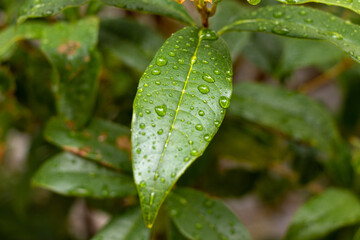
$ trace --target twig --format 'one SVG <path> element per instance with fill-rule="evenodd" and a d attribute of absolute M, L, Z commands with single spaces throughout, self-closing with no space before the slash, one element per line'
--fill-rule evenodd
<path fill-rule="evenodd" d="M 340 74 L 351 67 L 353 63 L 353 59 L 352 61 L 351 59 L 346 57 L 342 61 L 331 68 L 327 71 L 316 77 L 308 82 L 307 82 L 299 87 L 298 90 L 303 93 L 307 93 L 319 88 L 330 81 L 335 78 Z"/>

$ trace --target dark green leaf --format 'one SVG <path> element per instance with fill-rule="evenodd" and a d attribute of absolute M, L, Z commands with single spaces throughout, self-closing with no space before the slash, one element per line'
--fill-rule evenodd
<path fill-rule="evenodd" d="M 319 40 L 326 40 L 336 45 L 340 48 L 356 61 L 360 62 L 360 35 L 356 33 L 360 32 L 360 26 L 351 23 L 328 13 L 315 9 L 302 7 L 286 6 L 268 6 L 242 15 L 230 25 L 224 27 L 219 33 L 220 35 L 226 32 L 233 31 L 250 31 L 271 33 L 289 37 Z"/>
<path fill-rule="evenodd" d="M 281 69 L 280 71 L 284 74 L 289 73 L 296 69 L 303 67 L 312 66 L 316 66 L 322 68 L 329 68 L 329 66 L 333 65 L 341 61 L 342 57 L 344 57 L 343 53 L 333 45 L 327 42 L 315 41 L 310 40 L 306 41 L 299 39 L 293 39 L 287 38 L 284 42 L 284 48 L 283 52 L 279 66 Z"/>
<path fill-rule="evenodd" d="M 282 88 L 252 83 L 239 83 L 235 88 L 231 106 L 229 110 L 231 114 L 248 120 L 280 131 L 292 137 L 297 140 L 307 142 L 313 146 L 328 153 L 332 152 L 334 144 L 339 141 L 339 136 L 332 118 L 328 112 L 315 101 L 304 95 L 291 92 Z"/>
<path fill-rule="evenodd" d="M 85 128 L 80 131 L 76 131 L 72 129 L 59 119 L 52 119 L 47 125 L 44 133 L 45 137 L 48 141 L 57 145 L 67 151 L 98 162 L 103 165 L 120 170 L 131 171 L 131 163 L 129 157 L 131 149 L 130 142 L 130 131 L 125 127 L 100 119 L 93 119 Z"/>
<path fill-rule="evenodd" d="M 41 38 L 44 28 L 46 28 L 46 25 L 42 23 L 30 22 L 28 23 L 23 24 L 16 26 L 11 26 L 0 32 L 0 59 L 1 61 L 5 54 L 6 55 L 13 45 L 18 41 L 26 39 L 37 39 Z"/>
<path fill-rule="evenodd" d="M 104 3 L 108 5 L 125 9 L 167 16 L 188 24 L 193 25 L 194 23 L 193 19 L 189 15 L 183 6 L 172 0 L 105 0 L 100 0 Z M 19 16 L 18 21 L 20 22 L 24 21 L 28 18 L 42 17 L 49 16 L 57 14 L 66 8 L 70 7 L 79 6 L 89 2 L 89 0 L 28 0 L 24 5 Z"/>
<path fill-rule="evenodd" d="M 98 77 L 101 67 L 99 54 L 94 49 L 97 42 L 98 34 L 98 25 L 99 23 L 97 18 L 87 18 L 73 24 L 59 23 L 45 29 L 43 33 L 41 48 L 54 67 L 54 80 L 53 87 L 57 102 L 57 109 L 60 115 L 64 120 L 77 127 L 80 127 L 88 121 L 92 113 L 98 89 Z"/>
<path fill-rule="evenodd" d="M 351 10 L 359 14 L 360 14 L 360 2 L 351 0 L 277 0 L 280 2 L 288 4 L 296 4 L 315 3 L 322 3 L 328 5 L 338 6 L 346 8 Z"/>
<path fill-rule="evenodd" d="M 219 200 L 211 199 L 204 194 L 191 189 L 180 188 L 175 190 L 169 194 L 166 205 L 171 217 L 181 232 L 188 238 L 193 240 L 197 239 L 216 240 L 220 239 L 237 240 L 239 239 L 244 240 L 249 240 L 251 239 L 250 235 L 246 229 L 236 216 Z"/>
<path fill-rule="evenodd" d="M 91 240 L 148 240 L 150 236 L 150 230 L 146 228 L 143 221 L 140 208 L 136 208 L 136 209 L 128 211 L 121 215 L 115 217 L 98 233 Z"/>
<path fill-rule="evenodd" d="M 127 176 L 105 168 L 92 162 L 68 153 L 61 153 L 45 162 L 32 179 L 32 184 L 39 187 L 45 188 L 63 195 L 74 196 L 79 196 L 99 198 L 105 198 L 122 197 L 136 194 L 136 190 L 131 177 Z"/>
<path fill-rule="evenodd" d="M 162 37 L 157 33 L 151 30 L 150 28 L 133 21 L 126 19 L 110 19 L 101 21 L 100 34 L 100 48 L 114 55 L 128 65 L 134 68 L 140 72 L 144 71 L 152 59 L 156 52 L 161 46 L 163 42 Z"/>
<path fill-rule="evenodd" d="M 171 225 L 168 227 L 167 238 L 169 240 L 187 240 L 189 239 L 184 236 L 183 235 L 177 228 L 173 222 L 174 221 L 169 221 L 169 225 Z"/>
<path fill-rule="evenodd" d="M 157 53 L 140 81 L 137 94 L 134 103 L 134 109 L 132 125 L 132 150 L 134 174 L 139 193 L 146 224 L 151 227 L 161 205 L 170 189 L 190 164 L 202 154 L 218 129 L 223 119 L 230 100 L 232 89 L 232 69 L 230 55 L 224 41 L 212 31 L 195 27 L 188 27 L 174 34 Z"/>
<path fill-rule="evenodd" d="M 287 240 L 307 240 L 320 239 L 324 236 L 333 231 L 340 228 L 358 223 L 360 220 L 360 204 L 357 198 L 351 193 L 347 191 L 339 189 L 330 189 L 320 195 L 313 198 L 302 206 L 300 208 L 296 213 L 291 223 L 285 238 Z"/>

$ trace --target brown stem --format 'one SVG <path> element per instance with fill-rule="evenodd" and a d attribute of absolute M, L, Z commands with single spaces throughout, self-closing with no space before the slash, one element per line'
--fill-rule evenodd
<path fill-rule="evenodd" d="M 331 68 L 327 71 L 308 82 L 299 87 L 299 91 L 303 93 L 307 93 L 312 91 L 322 86 L 339 75 L 340 74 L 351 67 L 353 63 L 353 61 L 349 58 L 344 58 L 342 61 Z"/>

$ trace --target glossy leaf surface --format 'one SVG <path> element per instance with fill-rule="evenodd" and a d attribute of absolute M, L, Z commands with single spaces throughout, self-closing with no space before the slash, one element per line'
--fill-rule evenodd
<path fill-rule="evenodd" d="M 325 40 L 334 44 L 340 48 L 356 61 L 360 62 L 360 35 L 358 34 L 360 31 L 360 26 L 356 25 L 323 11 L 311 8 L 288 6 L 267 6 L 243 15 L 242 15 L 230 25 L 224 27 L 219 33 L 220 34 L 231 31 L 250 31 L 270 33 L 290 37 L 319 40 Z"/>
<path fill-rule="evenodd" d="M 349 9 L 359 14 L 360 12 L 360 2 L 351 0 L 277 0 L 283 3 L 290 4 L 296 4 L 315 3 L 324 3 L 322 4 L 337 6 Z"/>
<path fill-rule="evenodd" d="M 295 93 L 285 89 L 277 87 L 252 83 L 240 83 L 235 86 L 232 102 L 229 113 L 259 124 L 261 124 L 280 131 L 292 137 L 297 140 L 309 143 L 313 146 L 328 153 L 333 151 L 334 144 L 339 140 L 339 136 L 337 130 L 330 114 L 315 101 L 304 95 Z"/>
<path fill-rule="evenodd" d="M 70 128 L 60 119 L 53 118 L 55 119 L 50 120 L 46 127 L 44 134 L 46 139 L 50 142 L 60 147 L 65 150 L 77 155 L 96 161 L 103 165 L 120 170 L 131 171 L 130 153 L 131 149 L 130 138 L 130 131 L 126 127 L 100 119 L 93 119 L 85 128 L 80 131 L 77 131 Z"/>
<path fill-rule="evenodd" d="M 46 161 L 36 173 L 32 180 L 32 184 L 35 186 L 45 188 L 63 195 L 74 196 L 79 196 L 99 198 L 105 198 L 122 197 L 136 194 L 136 189 L 130 176 L 124 175 L 105 168 L 95 163 L 69 153 L 61 153 Z"/>
<path fill-rule="evenodd" d="M 329 189 L 320 195 L 313 198 L 303 205 L 300 208 L 296 213 L 291 223 L 285 238 L 287 240 L 306 240 L 319 239 L 331 232 L 342 227 L 357 224 L 360 220 L 360 204 L 355 195 L 347 191 L 339 189 Z"/>
<path fill-rule="evenodd" d="M 190 189 L 180 188 L 171 192 L 166 202 L 166 206 L 169 212 L 171 217 L 181 232 L 188 238 L 193 240 L 198 239 L 216 240 L 220 239 L 237 240 L 239 239 L 244 240 L 250 240 L 251 238 L 247 230 L 240 221 L 220 200 L 212 199 L 200 192 Z"/>
<path fill-rule="evenodd" d="M 187 12 L 183 6 L 172 0 L 104 0 L 100 0 L 104 3 L 108 5 L 125 9 L 138 11 L 148 13 L 167 16 L 188 24 L 194 24 L 194 22 Z M 28 0 L 24 5 L 21 10 L 18 20 L 20 22 L 24 21 L 28 18 L 51 16 L 57 14 L 66 8 L 70 7 L 79 6 L 89 2 L 89 0 Z"/>
<path fill-rule="evenodd" d="M 99 54 L 94 49 L 97 42 L 99 23 L 97 18 L 88 18 L 79 21 L 73 24 L 63 23 L 59 23 L 45 29 L 43 33 L 41 48 L 54 67 L 53 87 L 56 98 L 57 110 L 61 117 L 70 124 L 79 127 L 83 126 L 89 119 L 92 113 L 98 89 L 98 78 L 101 66 Z"/>
<path fill-rule="evenodd" d="M 142 77 L 140 81 L 134 104 L 132 127 L 132 150 L 134 175 L 138 190 L 146 224 L 151 227 L 160 206 L 171 188 L 190 164 L 202 154 L 221 124 L 230 100 L 232 89 L 232 68 L 229 52 L 223 40 L 212 31 L 193 27 L 188 27 L 174 34 L 161 48 Z"/>
<path fill-rule="evenodd" d="M 142 217 L 141 208 L 135 208 L 137 209 L 130 210 L 118 216 L 113 217 L 113 219 L 98 233 L 91 240 L 148 240 L 150 236 L 150 231 L 144 224 Z"/>

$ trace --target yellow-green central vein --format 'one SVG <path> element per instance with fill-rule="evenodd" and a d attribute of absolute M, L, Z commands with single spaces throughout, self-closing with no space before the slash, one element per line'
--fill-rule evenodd
<path fill-rule="evenodd" d="M 192 57 L 190 61 L 190 68 L 185 81 L 184 87 L 183 87 L 179 101 L 179 103 L 175 112 L 174 120 L 173 121 L 169 132 L 167 138 L 165 142 L 164 148 L 161 155 L 158 165 L 157 170 L 155 173 L 156 174 L 160 165 L 160 164 L 163 160 L 165 152 L 171 136 L 177 117 L 178 113 L 180 109 L 181 103 L 184 96 L 185 91 L 193 68 L 194 62 L 195 64 L 194 58 L 196 58 L 201 42 L 202 29 L 199 32 L 199 40 L 195 49 L 194 55 Z"/>
<path fill-rule="evenodd" d="M 201 43 L 201 39 L 202 31 L 204 30 L 200 30 L 198 36 L 200 37 L 199 38 L 194 54 L 190 60 L 190 68 L 185 81 L 184 87 L 183 87 L 179 101 L 179 103 L 175 112 L 174 120 L 173 121 L 163 149 L 160 159 L 158 163 L 154 178 L 158 172 L 160 165 L 163 160 L 171 135 L 174 128 L 175 123 L 177 118 L 178 113 L 180 109 L 181 103 L 184 96 L 185 92 L 190 76 L 190 75 L 192 71 L 194 63 L 195 65 L 194 57 L 195 59 Z M 148 222 L 150 221 L 151 215 L 152 214 L 148 214 Z M 152 188 L 152 192 L 154 192 L 154 185 Z M 148 227 L 151 227 L 151 225 L 148 225 Z"/>

